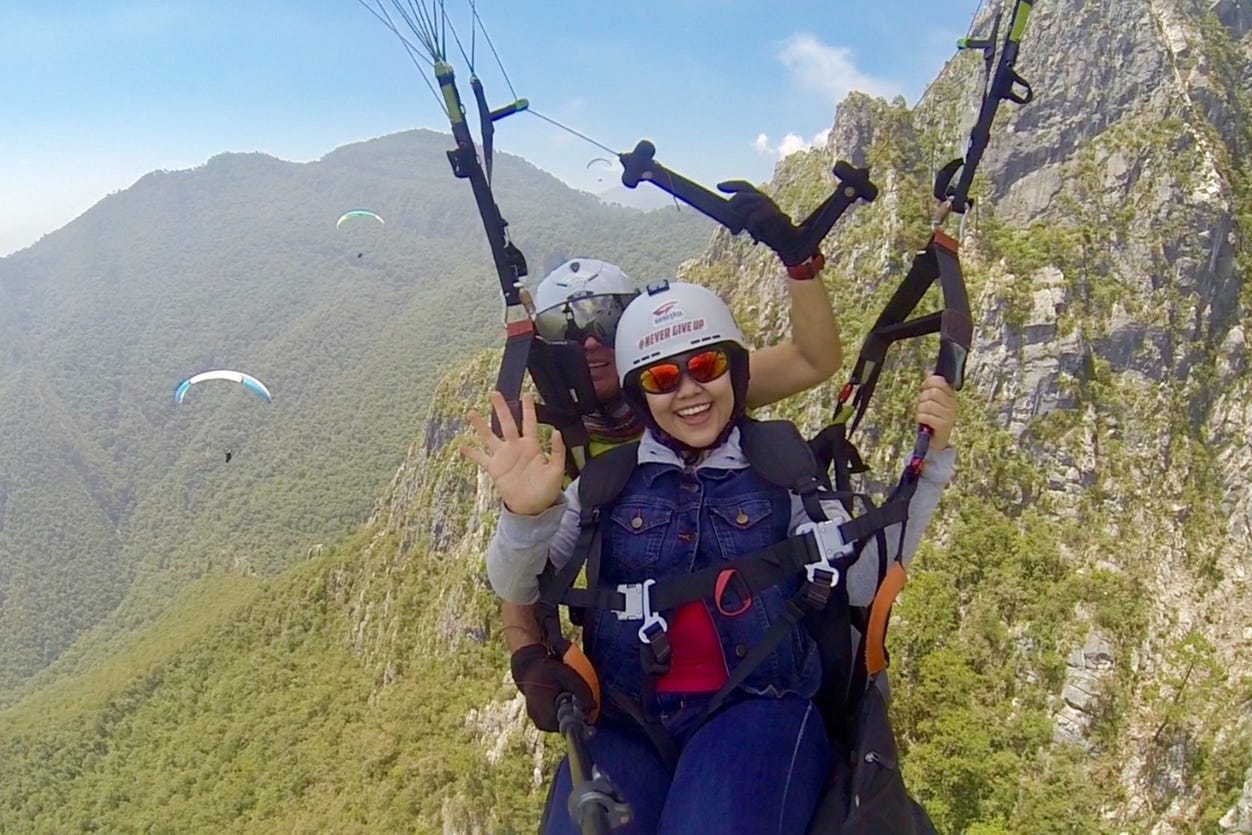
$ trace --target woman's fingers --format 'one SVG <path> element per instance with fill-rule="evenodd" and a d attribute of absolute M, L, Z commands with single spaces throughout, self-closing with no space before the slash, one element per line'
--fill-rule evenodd
<path fill-rule="evenodd" d="M 467 446 L 461 446 L 457 448 L 461 455 L 477 465 L 484 470 L 488 470 L 490 464 L 491 458 L 488 454 L 476 448 Z"/>
<path fill-rule="evenodd" d="M 521 404 L 522 426 L 522 436 L 528 438 L 533 438 L 537 437 L 537 424 L 536 409 L 533 397 L 528 394 L 522 397 Z"/>
<path fill-rule="evenodd" d="M 501 431 L 504 441 L 516 440 L 519 436 L 517 425 L 503 395 L 498 391 L 492 391 L 491 400 Z"/>
<path fill-rule="evenodd" d="M 551 438 L 551 452 L 547 462 L 547 466 L 550 471 L 555 470 L 559 475 L 563 475 L 564 471 L 565 457 L 565 447 L 562 435 L 559 430 L 553 430 Z"/>
<path fill-rule="evenodd" d="M 955 391 L 945 378 L 939 375 L 933 375 L 924 380 L 917 407 L 917 419 L 919 423 L 929 427 L 933 430 L 931 448 L 936 450 L 946 448 L 956 417 L 956 400 Z"/>
<path fill-rule="evenodd" d="M 474 429 L 480 440 L 488 450 L 493 450 L 499 447 L 502 442 L 494 433 L 483 417 L 477 411 L 471 410 L 467 413 L 467 418 L 469 422 Z"/>

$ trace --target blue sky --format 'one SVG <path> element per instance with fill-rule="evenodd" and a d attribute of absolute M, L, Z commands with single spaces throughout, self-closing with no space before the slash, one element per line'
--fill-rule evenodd
<path fill-rule="evenodd" d="M 149 170 L 190 168 L 223 151 L 260 151 L 292 161 L 311 161 L 344 144 L 417 127 L 447 131 L 446 117 L 398 40 L 355 0 L 0 0 L 0 256 L 24 247 L 73 219 L 108 193 L 126 188 Z M 536 110 L 623 151 L 645 136 L 657 144 L 659 161 L 698 180 L 767 179 L 781 151 L 811 140 L 831 125 L 836 104 L 851 87 L 915 102 L 967 29 L 979 0 L 859 0 L 679 0 L 615 2 L 596 0 L 477 0 L 477 7 L 515 88 Z M 523 156 L 577 188 L 601 192 L 610 183 L 585 165 L 602 152 L 528 114 L 498 123 L 497 147 Z M 509 101 L 509 91 L 480 35 L 475 63 L 494 107 Z M 468 40 L 469 0 L 444 0 L 457 31 Z M 451 43 L 448 56 L 464 82 L 467 63 Z"/>

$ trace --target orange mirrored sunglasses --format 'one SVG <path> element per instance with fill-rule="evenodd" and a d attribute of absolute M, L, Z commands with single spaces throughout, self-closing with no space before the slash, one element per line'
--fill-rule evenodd
<path fill-rule="evenodd" d="M 703 384 L 717 379 L 728 371 L 730 363 L 729 355 L 723 349 L 709 349 L 665 361 L 647 367 L 641 373 L 639 380 L 640 387 L 648 394 L 666 394 L 675 391 L 679 388 L 684 370 L 697 382 Z"/>

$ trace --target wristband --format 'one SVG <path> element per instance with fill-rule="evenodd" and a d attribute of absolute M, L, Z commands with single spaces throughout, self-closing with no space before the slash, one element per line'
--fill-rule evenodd
<path fill-rule="evenodd" d="M 819 251 L 805 261 L 786 267 L 787 274 L 791 279 L 801 281 L 810 280 L 816 277 L 825 265 L 824 255 Z"/>

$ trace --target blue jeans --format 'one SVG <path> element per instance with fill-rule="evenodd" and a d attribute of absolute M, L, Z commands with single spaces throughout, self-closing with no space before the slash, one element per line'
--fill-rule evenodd
<path fill-rule="evenodd" d="M 790 695 L 779 699 L 752 698 L 736 703 L 700 725 L 708 697 L 657 696 L 658 716 L 679 745 L 681 754 L 672 777 L 643 731 L 633 726 L 602 722 L 587 746 L 590 757 L 634 810 L 633 822 L 617 832 L 671 835 L 739 835 L 743 834 L 803 835 L 830 775 L 829 745 L 819 714 L 809 700 Z M 579 835 L 566 809 L 571 790 L 568 763 L 563 761 L 557 773 L 544 835 Z"/>

